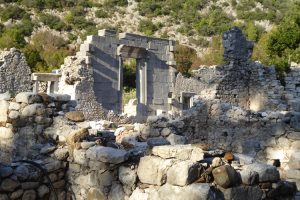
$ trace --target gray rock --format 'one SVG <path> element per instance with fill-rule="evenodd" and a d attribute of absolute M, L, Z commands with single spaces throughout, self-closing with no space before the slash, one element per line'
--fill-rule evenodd
<path fill-rule="evenodd" d="M 13 110 L 11 111 L 10 111 L 8 116 L 9 116 L 10 119 L 17 119 L 20 115 L 21 114 L 17 111 Z"/>
<path fill-rule="evenodd" d="M 41 103 L 42 101 L 42 97 L 39 95 L 35 93 L 31 92 L 24 92 L 17 94 L 15 98 L 16 100 L 16 102 L 21 103 L 31 104 L 36 103 Z"/>
<path fill-rule="evenodd" d="M 17 190 L 12 193 L 11 192 L 10 199 L 14 200 L 19 198 L 23 195 L 24 191 L 23 189 L 19 189 Z"/>
<path fill-rule="evenodd" d="M 18 179 L 22 181 L 26 180 L 29 176 L 29 171 L 27 167 L 23 165 L 18 166 L 14 171 L 14 173 L 18 178 Z"/>
<path fill-rule="evenodd" d="M 21 116 L 26 117 L 30 117 L 35 115 L 38 108 L 42 108 L 44 107 L 43 104 L 32 104 L 30 105 L 29 105 L 23 108 L 22 113 L 21 111 Z"/>
<path fill-rule="evenodd" d="M 122 185 L 121 184 L 117 182 L 113 182 L 110 193 L 109 198 L 111 200 L 122 200 L 126 197 L 125 196 Z"/>
<path fill-rule="evenodd" d="M 24 192 L 24 193 L 22 197 L 22 200 L 35 200 L 37 195 L 36 194 L 35 190 L 27 190 L 25 191 Z"/>
<path fill-rule="evenodd" d="M 240 173 L 241 179 L 243 184 L 248 185 L 254 185 L 259 183 L 259 174 L 257 172 L 248 170 L 244 170 L 240 171 Z"/>
<path fill-rule="evenodd" d="M 37 191 L 39 199 L 40 198 L 42 198 L 50 192 L 49 188 L 45 185 L 41 185 L 38 189 Z"/>
<path fill-rule="evenodd" d="M 0 93 L 0 102 L 2 100 L 9 101 L 11 97 L 11 95 L 8 91 L 4 93 Z"/>
<path fill-rule="evenodd" d="M 13 173 L 13 169 L 11 167 L 7 166 L 0 166 L 0 176 L 1 178 L 5 178 L 9 176 Z"/>
<path fill-rule="evenodd" d="M 244 170 L 253 171 L 257 172 L 259 175 L 259 182 L 274 182 L 278 181 L 280 177 L 279 174 L 279 173 L 275 166 L 268 165 L 264 164 L 256 163 L 252 163 L 254 164 L 246 165 L 243 168 Z"/>
<path fill-rule="evenodd" d="M 91 147 L 96 145 L 96 143 L 94 142 L 81 142 L 81 146 L 83 149 L 87 149 Z"/>
<path fill-rule="evenodd" d="M 243 200 L 241 199 L 250 200 L 260 200 L 262 199 L 263 191 L 258 187 L 260 186 L 237 186 L 239 187 L 234 187 L 222 190 L 224 197 L 225 200 Z"/>
<path fill-rule="evenodd" d="M 164 146 L 157 146 L 153 147 L 151 152 L 152 154 L 166 159 L 170 158 L 174 158 L 182 160 L 186 160 L 199 161 L 203 159 L 204 157 L 204 152 L 199 148 L 195 146 L 189 145 L 166 145 Z"/>
<path fill-rule="evenodd" d="M 188 161 L 182 161 L 178 163 L 177 163 L 170 167 L 170 168 L 167 173 L 167 183 L 172 184 L 170 185 L 184 186 L 193 182 L 199 178 L 200 176 L 201 170 L 202 168 L 200 164 L 196 162 Z"/>
<path fill-rule="evenodd" d="M 7 178 L 3 180 L 1 184 L 1 189 L 4 191 L 8 192 L 12 192 L 18 187 L 19 187 L 20 184 L 19 181 L 14 180 L 9 178 Z"/>
<path fill-rule="evenodd" d="M 110 147 L 96 146 L 89 148 L 86 152 L 87 157 L 92 160 L 96 160 L 109 163 L 116 164 L 123 162 L 126 160 L 127 160 L 127 151 L 119 149 L 115 149 Z"/>
<path fill-rule="evenodd" d="M 48 154 L 52 152 L 56 149 L 56 146 L 47 145 L 41 149 L 40 152 L 42 154 Z"/>
<path fill-rule="evenodd" d="M 236 185 L 239 184 L 238 174 L 237 173 L 234 168 L 228 165 L 225 165 L 218 167 L 213 170 L 212 172 L 214 179 L 215 183 L 224 188 L 228 188 Z"/>
<path fill-rule="evenodd" d="M 182 136 L 171 133 L 167 138 L 167 140 L 171 145 L 186 144 L 187 142 L 187 138 L 184 136 Z"/>
<path fill-rule="evenodd" d="M 290 126 L 296 131 L 300 131 L 300 113 L 294 113 L 292 117 L 290 122 Z"/>
<path fill-rule="evenodd" d="M 58 160 L 62 160 L 62 161 L 67 159 L 69 157 L 69 153 L 68 149 L 64 148 L 60 148 L 56 150 L 55 150 L 54 154 L 55 156 Z"/>
<path fill-rule="evenodd" d="M 168 145 L 170 144 L 165 138 L 161 137 L 152 137 L 154 138 L 149 138 L 147 139 L 147 143 L 150 147 L 157 146 Z"/>
<path fill-rule="evenodd" d="M 40 183 L 38 182 L 22 182 L 21 185 L 22 189 L 26 190 L 35 189 L 39 187 Z"/>
<path fill-rule="evenodd" d="M 9 200 L 9 198 L 7 194 L 0 194 L 0 200 Z"/>
<path fill-rule="evenodd" d="M 142 183 L 150 184 L 155 185 L 161 185 L 165 183 L 166 181 L 166 176 L 168 168 L 172 166 L 173 160 L 171 159 L 165 160 L 161 158 L 153 156 L 146 156 L 141 158 L 139 164 L 137 172 L 139 179 Z"/>
<path fill-rule="evenodd" d="M 169 136 L 171 134 L 171 130 L 168 128 L 163 128 L 161 132 L 161 135 L 165 137 Z"/>
<path fill-rule="evenodd" d="M 119 176 L 118 174 L 119 179 L 122 184 L 127 186 L 131 188 L 135 183 L 136 182 L 137 174 L 136 170 L 134 169 L 129 168 L 131 167 L 120 166 L 119 171 Z"/>
<path fill-rule="evenodd" d="M 272 189 L 267 193 L 268 198 L 273 199 L 293 199 L 297 191 L 297 188 L 296 183 L 289 182 L 285 181 L 280 181 L 277 183 L 272 184 Z"/>
<path fill-rule="evenodd" d="M 76 150 L 78 149 L 74 149 L 73 154 L 73 156 L 74 162 L 82 165 L 86 165 L 88 164 L 87 151 L 86 151 L 82 149 Z"/>
<path fill-rule="evenodd" d="M 169 185 L 171 184 L 166 184 L 159 188 L 158 192 L 158 196 L 157 200 L 213 200 L 217 199 L 216 196 L 215 192 L 212 190 L 210 184 L 205 184 L 196 183 L 183 187 L 175 186 Z"/>

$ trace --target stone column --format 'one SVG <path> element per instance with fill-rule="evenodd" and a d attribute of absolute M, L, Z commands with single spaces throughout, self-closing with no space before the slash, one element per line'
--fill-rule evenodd
<path fill-rule="evenodd" d="M 119 55 L 119 73 L 118 82 L 119 98 L 119 111 L 122 112 L 122 105 L 123 107 L 122 102 L 123 86 L 123 60 L 121 55 Z"/>
<path fill-rule="evenodd" d="M 34 82 L 33 91 L 34 93 L 38 93 L 39 87 L 39 82 L 37 81 Z"/>
<path fill-rule="evenodd" d="M 47 83 L 47 94 L 49 94 L 53 91 L 51 91 L 52 83 L 53 82 L 49 81 Z"/>

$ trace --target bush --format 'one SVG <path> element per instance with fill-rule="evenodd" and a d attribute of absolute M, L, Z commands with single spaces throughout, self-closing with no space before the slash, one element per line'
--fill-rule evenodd
<path fill-rule="evenodd" d="M 40 21 L 44 23 L 44 24 L 48 26 L 52 29 L 54 29 L 60 31 L 67 25 L 58 17 L 53 15 L 47 14 L 41 14 L 40 17 Z"/>
<path fill-rule="evenodd" d="M 158 28 L 151 20 L 145 19 L 147 20 L 141 20 L 138 27 L 138 31 L 139 31 L 145 34 L 146 35 L 150 36 L 154 34 L 156 30 L 157 32 Z"/>
<path fill-rule="evenodd" d="M 181 45 L 177 45 L 176 48 L 175 54 L 176 66 L 178 71 L 185 75 L 189 75 L 189 70 L 191 69 L 193 62 L 196 57 L 196 51 L 193 49 L 187 46 Z"/>
<path fill-rule="evenodd" d="M 105 18 L 109 17 L 108 13 L 102 9 L 98 9 L 95 13 L 96 17 L 101 18 Z"/>
<path fill-rule="evenodd" d="M 10 19 L 12 19 L 16 20 L 21 19 L 27 15 L 26 11 L 19 7 L 20 6 L 13 5 L 9 5 L 5 7 L 0 7 L 0 17 L 2 21 L 6 21 Z"/>

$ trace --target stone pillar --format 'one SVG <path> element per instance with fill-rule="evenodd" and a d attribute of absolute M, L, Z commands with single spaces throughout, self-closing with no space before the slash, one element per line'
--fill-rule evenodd
<path fill-rule="evenodd" d="M 39 87 L 39 82 L 37 81 L 34 82 L 33 91 L 34 93 L 38 93 Z"/>
<path fill-rule="evenodd" d="M 53 82 L 49 81 L 47 83 L 47 94 L 50 94 L 52 92 L 51 87 L 52 87 L 52 83 Z"/>
<path fill-rule="evenodd" d="M 118 82 L 119 98 L 119 111 L 122 112 L 122 105 L 123 107 L 122 102 L 123 86 L 123 60 L 121 55 L 119 55 L 119 73 Z"/>

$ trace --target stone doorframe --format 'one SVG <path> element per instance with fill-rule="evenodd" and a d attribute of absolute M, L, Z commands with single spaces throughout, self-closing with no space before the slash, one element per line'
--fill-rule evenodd
<path fill-rule="evenodd" d="M 147 50 L 144 48 L 136 47 L 125 45 L 119 45 L 117 49 L 117 53 L 119 62 L 119 71 L 118 84 L 118 88 L 120 95 L 120 102 L 122 102 L 123 88 L 123 76 L 124 76 L 123 72 L 124 68 L 123 63 L 124 59 L 130 58 L 134 58 L 137 62 L 136 65 L 137 70 L 136 71 L 136 87 L 138 103 L 138 107 L 143 107 L 147 106 L 147 79 L 148 73 L 147 75 L 148 61 L 149 59 Z M 121 111 L 123 105 L 121 103 L 120 108 Z"/>

